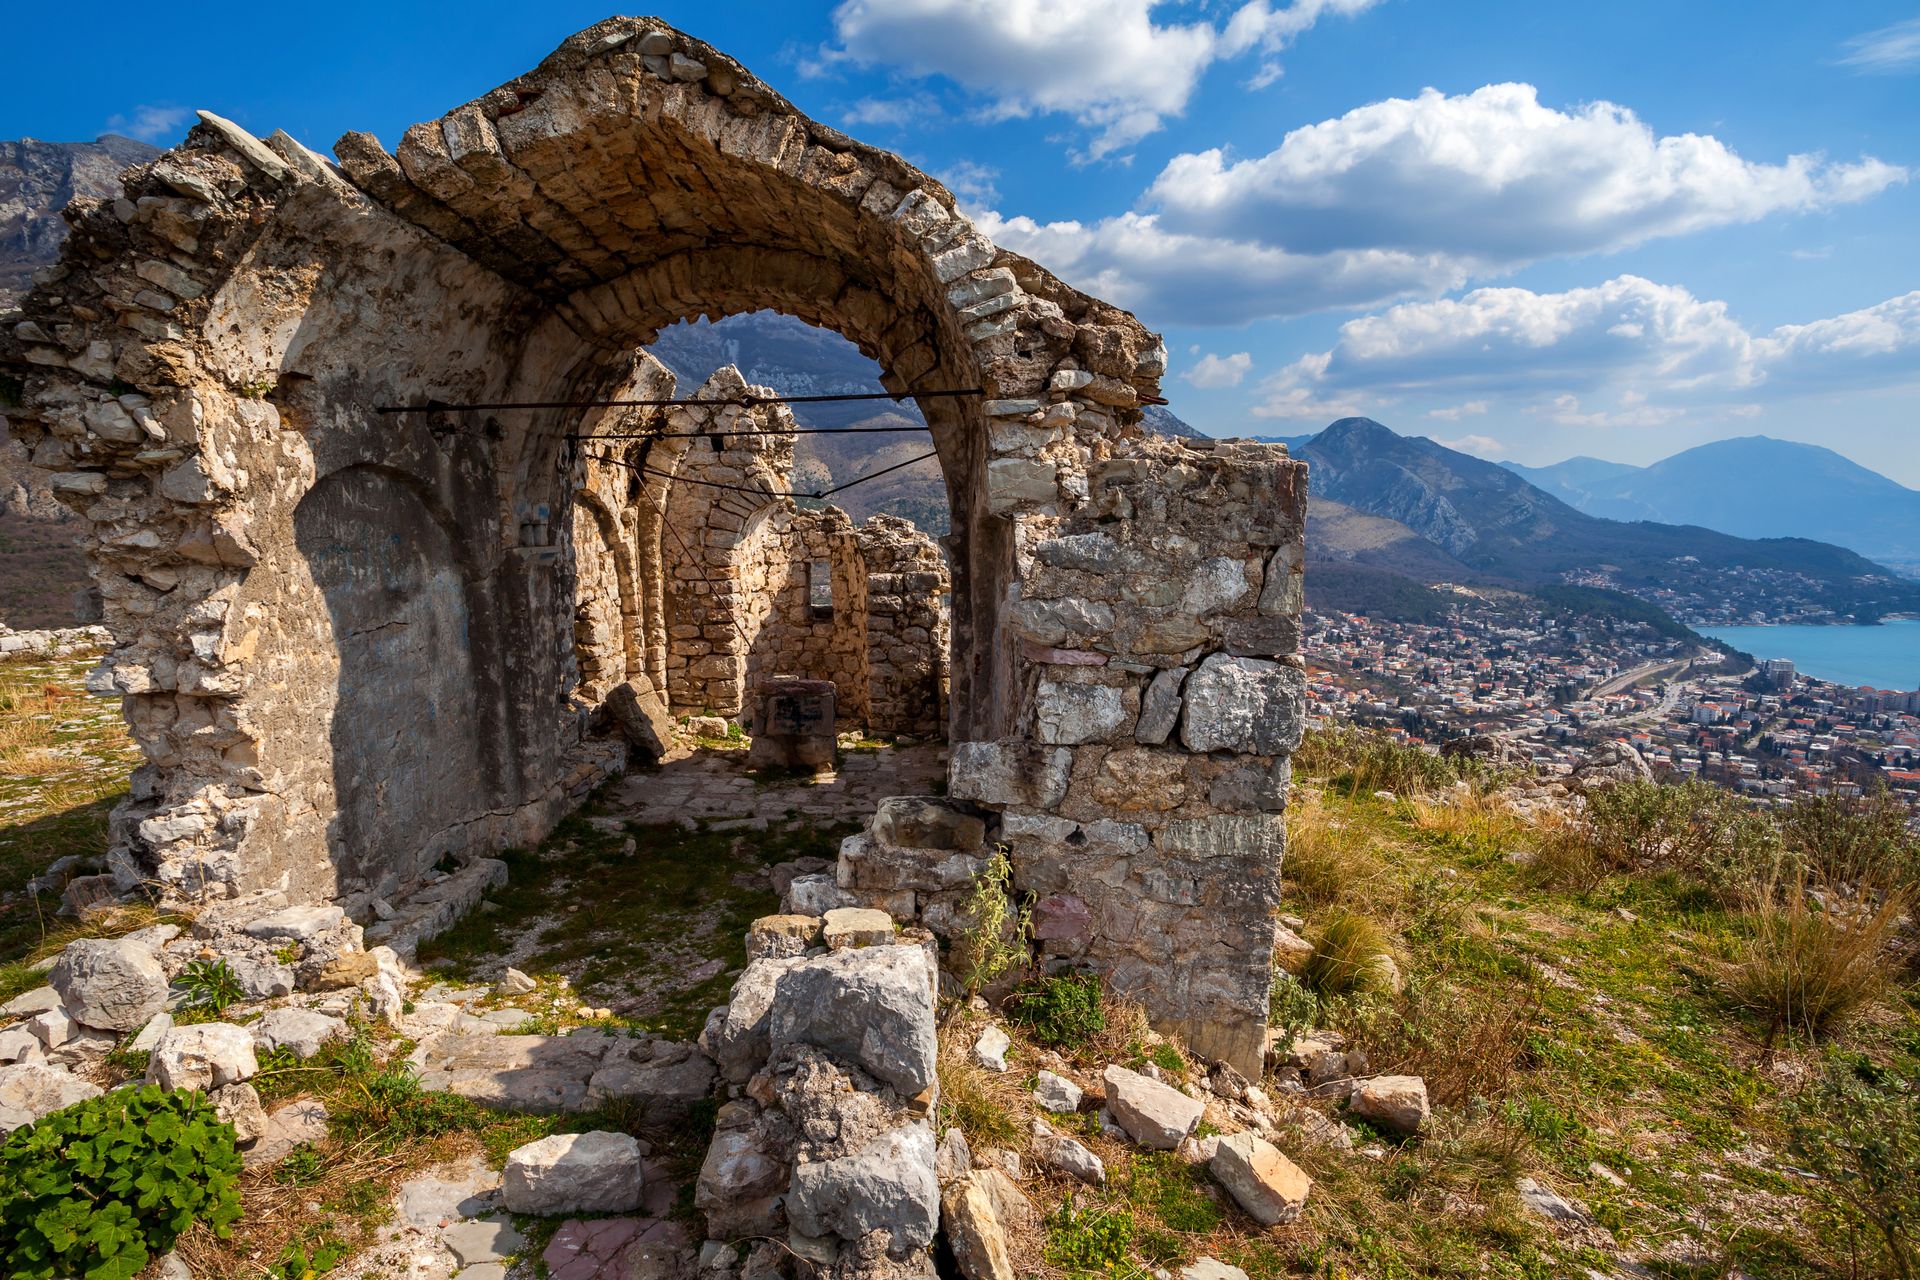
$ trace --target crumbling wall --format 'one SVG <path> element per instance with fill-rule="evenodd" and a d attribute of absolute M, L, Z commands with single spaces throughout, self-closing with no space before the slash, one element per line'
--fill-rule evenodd
<path fill-rule="evenodd" d="M 299 900 L 340 896 L 356 907 L 426 881 L 437 861 L 535 837 L 624 757 L 623 744 L 588 737 L 576 629 L 575 516 L 583 400 L 645 397 L 635 355 L 666 323 L 770 307 L 845 334 L 880 364 L 888 389 L 981 388 L 981 396 L 922 399 L 952 507 L 951 793 L 997 815 L 1021 884 L 1041 896 L 1043 939 L 1054 961 L 1095 965 L 1208 1054 L 1257 1064 L 1280 854 L 1285 757 L 1297 731 L 1296 627 L 1304 471 L 1276 446 L 1187 447 L 1148 436 L 1138 422 L 1165 369 L 1164 347 L 1134 319 L 979 235 L 938 181 L 806 118 L 732 59 L 651 19 L 613 18 L 573 37 L 532 73 L 406 134 L 394 156 L 364 133 L 340 139 L 341 172 L 282 133 L 265 142 L 210 117 L 175 151 L 126 175 L 124 201 L 81 203 L 64 254 L 0 335 L 0 372 L 20 385 L 7 425 L 90 524 L 93 566 L 116 647 L 99 680 L 121 694 L 145 761 L 113 823 L 113 864 L 129 889 L 149 881 L 170 901 L 275 885 Z M 645 556 L 633 566 L 635 643 L 654 672 L 668 661 L 663 574 Z M 664 531 L 668 489 L 642 490 L 633 512 L 640 545 Z M 549 405 L 473 415 L 430 408 L 432 401 Z M 388 767 L 444 794 L 409 798 L 377 776 Z M 403 696 L 367 697 L 368 676 L 392 670 Z M 347 517 L 377 502 L 390 508 L 358 530 Z"/>
<path fill-rule="evenodd" d="M 855 532 L 864 573 L 868 690 L 867 724 L 872 732 L 921 737 L 942 736 L 946 719 L 948 680 L 950 570 L 937 542 L 901 518 L 877 514 Z"/>

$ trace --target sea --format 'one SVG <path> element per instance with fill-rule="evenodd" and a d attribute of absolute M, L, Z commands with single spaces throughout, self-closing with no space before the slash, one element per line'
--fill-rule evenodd
<path fill-rule="evenodd" d="M 1920 619 L 1895 619 L 1874 626 L 1824 625 L 1745 626 L 1697 629 L 1703 634 L 1725 642 L 1759 659 L 1780 658 L 1792 660 L 1800 673 L 1837 684 L 1903 691 L 1920 690 Z"/>

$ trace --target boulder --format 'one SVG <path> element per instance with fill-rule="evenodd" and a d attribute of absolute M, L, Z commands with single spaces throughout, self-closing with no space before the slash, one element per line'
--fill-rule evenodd
<path fill-rule="evenodd" d="M 0 1137 L 51 1113 L 101 1095 L 101 1088 L 63 1070 L 38 1063 L 21 1063 L 0 1068 Z"/>
<path fill-rule="evenodd" d="M 672 719 L 650 682 L 641 685 L 625 682 L 610 690 L 603 705 L 611 720 L 628 742 L 648 760 L 659 760 L 665 755 L 673 740 Z"/>
<path fill-rule="evenodd" d="M 780 978 L 770 1020 L 771 1050 L 777 1052 L 787 1044 L 808 1044 L 839 1055 L 910 1099 L 935 1087 L 937 1054 L 933 1002 L 926 951 L 914 945 L 885 945 L 844 950 L 796 963 Z"/>
<path fill-rule="evenodd" d="M 707 1215 L 710 1234 L 718 1240 L 779 1233 L 785 1226 L 780 1197 L 787 1187 L 788 1173 L 785 1163 L 764 1149 L 757 1134 L 748 1130 L 720 1130 L 711 1142 L 695 1185 L 695 1207 Z"/>
<path fill-rule="evenodd" d="M 1117 1124 L 1135 1142 L 1154 1150 L 1172 1150 L 1195 1129 L 1205 1109 L 1202 1103 L 1167 1085 L 1120 1066 L 1110 1064 L 1103 1074 L 1108 1109 Z"/>
<path fill-rule="evenodd" d="M 1305 1206 L 1313 1181 L 1274 1146 L 1251 1132 L 1220 1137 L 1207 1167 L 1249 1215 L 1265 1226 L 1296 1222 Z"/>
<path fill-rule="evenodd" d="M 541 1216 L 575 1213 L 622 1213 L 639 1208 L 643 1189 L 643 1157 L 638 1142 L 627 1134 L 596 1131 L 579 1134 L 556 1134 L 518 1148 L 508 1156 L 503 1175 L 503 1205 L 509 1212 Z"/>
<path fill-rule="evenodd" d="M 1413 1076 L 1378 1076 L 1356 1084 L 1347 1104 L 1354 1114 L 1398 1134 L 1411 1135 L 1418 1131 L 1431 1112 L 1424 1079 Z"/>
<path fill-rule="evenodd" d="M 1071 1113 L 1078 1111 L 1084 1096 L 1083 1090 L 1071 1081 L 1052 1072 L 1044 1069 L 1037 1072 L 1032 1094 L 1036 1102 L 1045 1110 L 1056 1113 Z"/>
<path fill-rule="evenodd" d="M 58 992 L 63 1007 L 76 1020 L 90 1027 L 125 1032 L 138 1028 L 164 1009 L 168 994 L 167 976 L 152 950 L 124 939 L 80 939 L 68 945 L 49 973 L 49 984 Z"/>
<path fill-rule="evenodd" d="M 917 1123 L 885 1132 L 854 1154 L 797 1165 L 793 1172 L 785 1209 L 794 1228 L 803 1235 L 857 1241 L 875 1231 L 887 1230 L 893 1239 L 890 1251 L 897 1259 L 925 1248 L 933 1240 L 939 1218 L 940 1201 L 935 1170 L 935 1144 L 930 1129 Z"/>
<path fill-rule="evenodd" d="M 272 1010 L 249 1027 L 257 1051 L 266 1052 L 284 1048 L 290 1049 L 298 1059 L 314 1057 L 328 1041 L 347 1038 L 350 1029 L 342 1019 L 308 1009 L 285 1007 Z"/>
<path fill-rule="evenodd" d="M 149 1058 L 146 1080 L 167 1089 L 196 1089 L 209 1092 L 222 1086 L 248 1080 L 259 1071 L 252 1033 L 247 1028 L 223 1023 L 211 1023 L 171 1028 L 161 1036 Z"/>

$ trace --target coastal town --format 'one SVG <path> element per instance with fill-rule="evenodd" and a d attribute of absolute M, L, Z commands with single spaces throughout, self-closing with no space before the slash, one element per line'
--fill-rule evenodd
<path fill-rule="evenodd" d="M 1305 637 L 1311 715 L 1318 724 L 1356 723 L 1388 732 L 1404 740 L 1437 744 L 1472 734 L 1501 734 L 1541 767 L 1565 770 L 1586 750 L 1608 740 L 1632 744 L 1659 776 L 1696 777 L 1770 803 L 1784 803 L 1801 794 L 1852 793 L 1882 785 L 1905 797 L 1920 819 L 1920 693 L 1841 686 L 1807 676 L 1785 660 L 1749 661 L 1642 622 L 1561 615 L 1522 603 L 1465 596 L 1443 621 L 1407 622 L 1343 612 L 1310 612 Z"/>

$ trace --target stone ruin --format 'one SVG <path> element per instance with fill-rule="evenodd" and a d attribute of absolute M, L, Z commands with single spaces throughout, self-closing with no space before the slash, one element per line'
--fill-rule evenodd
<path fill-rule="evenodd" d="M 934 916 L 987 848 L 1004 844 L 1050 962 L 1092 966 L 1202 1054 L 1257 1070 L 1264 1045 L 1288 768 L 1301 728 L 1300 614 L 1305 470 L 1276 445 L 1160 439 L 1140 425 L 1167 365 L 1163 344 L 1133 318 L 983 238 L 935 179 L 806 117 L 729 57 L 652 19 L 614 18 L 579 33 L 530 73 L 403 135 L 395 154 L 352 132 L 327 160 L 281 132 L 263 141 L 209 114 L 178 149 L 127 172 L 124 199 L 76 202 L 67 249 L 0 333 L 6 424 L 89 524 L 91 563 L 115 645 L 96 682 L 120 695 L 144 760 L 111 827 L 113 883 L 195 903 L 272 890 L 295 903 L 337 902 L 362 921 L 378 902 L 424 929 L 458 903 L 435 868 L 539 837 L 644 743 L 671 706 L 726 710 L 764 672 L 832 673 L 851 719 L 916 731 L 941 723 L 951 744 L 949 797 L 874 824 L 842 890 Z M 980 390 L 921 400 L 951 501 L 949 634 L 929 602 L 940 571 L 923 540 L 774 502 L 720 501 L 656 475 L 780 474 L 779 439 L 622 442 L 657 454 L 595 457 L 628 411 L 564 405 L 651 397 L 661 370 L 640 353 L 664 325 L 769 308 L 844 334 L 880 365 L 889 391 Z M 825 565 L 832 617 L 821 608 L 802 565 Z M 454 413 L 431 405 L 511 403 L 551 407 Z M 738 417 L 738 405 L 685 408 L 686 419 Z"/>

